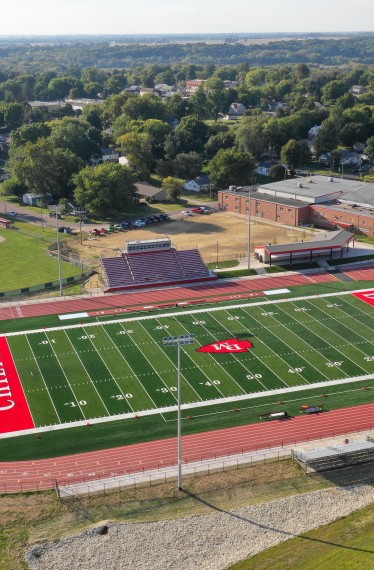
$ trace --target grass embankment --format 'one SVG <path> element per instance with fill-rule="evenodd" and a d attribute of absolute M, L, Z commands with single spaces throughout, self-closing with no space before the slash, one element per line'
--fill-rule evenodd
<path fill-rule="evenodd" d="M 234 565 L 229 570 L 274 570 L 295 569 L 311 570 L 317 568 L 328 569 L 351 570 L 355 568 L 362 570 L 369 570 L 373 567 L 374 507 L 370 506 L 341 519 L 331 524 L 306 533 L 301 536 L 286 542 L 261 553 L 248 560 Z"/>
<path fill-rule="evenodd" d="M 263 463 L 236 470 L 184 479 L 185 494 L 179 492 L 174 481 L 152 487 L 142 487 L 138 489 L 124 488 L 109 494 L 90 497 L 83 496 L 76 500 L 60 503 L 54 492 L 48 492 L 0 497 L 0 570 L 28 570 L 24 554 L 32 545 L 47 541 L 54 541 L 108 521 L 142 523 L 191 516 L 210 514 L 218 509 L 231 510 L 340 485 L 350 484 L 353 480 L 371 482 L 367 466 L 341 470 L 335 474 L 307 477 L 291 459 L 278 462 Z M 364 570 L 371 568 L 374 509 L 369 507 L 332 524 L 281 545 L 240 564 L 234 566 L 232 570 L 267 569 L 271 568 L 297 570 L 301 568 L 360 568 Z"/>
<path fill-rule="evenodd" d="M 58 280 L 58 264 L 57 259 L 48 255 L 48 247 L 56 241 L 56 232 L 46 229 L 43 233 L 39 227 L 17 221 L 14 230 L 0 229 L 0 236 L 5 240 L 0 242 L 1 292 L 16 290 Z M 81 271 L 78 267 L 62 261 L 62 278 L 79 275 Z M 26 230 L 28 235 L 23 234 L 18 230 Z"/>

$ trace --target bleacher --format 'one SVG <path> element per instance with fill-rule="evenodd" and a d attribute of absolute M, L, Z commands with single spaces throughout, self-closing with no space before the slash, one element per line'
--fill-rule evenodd
<path fill-rule="evenodd" d="M 217 276 L 211 275 L 202 258 L 200 252 L 196 249 L 181 251 L 177 251 L 173 246 L 168 249 L 141 251 L 130 253 L 125 252 L 119 257 L 101 259 L 107 282 L 106 292 L 121 290 L 187 283 L 215 280 Z"/>
<path fill-rule="evenodd" d="M 348 466 L 357 465 L 370 462 L 374 462 L 374 443 L 367 441 L 331 446 L 327 448 L 322 448 L 304 452 L 293 450 L 292 455 L 300 464 L 306 472 L 318 472 L 342 468 Z"/>

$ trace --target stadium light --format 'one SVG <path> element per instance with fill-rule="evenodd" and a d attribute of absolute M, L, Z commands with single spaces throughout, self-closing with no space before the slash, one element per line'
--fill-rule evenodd
<path fill-rule="evenodd" d="M 178 418 L 178 480 L 178 489 L 182 491 L 182 452 L 181 429 L 181 399 L 180 358 L 180 347 L 183 346 L 193 344 L 195 341 L 195 335 L 187 334 L 183 335 L 166 337 L 163 338 L 163 345 L 166 347 L 178 347 L 177 380 L 177 396 Z"/>

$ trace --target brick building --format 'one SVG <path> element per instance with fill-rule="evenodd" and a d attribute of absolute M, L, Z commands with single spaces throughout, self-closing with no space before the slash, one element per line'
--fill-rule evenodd
<path fill-rule="evenodd" d="M 219 209 L 244 215 L 248 215 L 249 201 L 251 201 L 251 216 L 260 218 L 287 225 L 301 226 L 310 224 L 327 229 L 345 229 L 354 233 L 374 237 L 374 185 L 351 180 L 339 179 L 322 176 L 315 176 L 311 178 L 291 179 L 260 186 L 255 192 L 248 187 L 232 187 L 228 190 L 218 192 Z"/>

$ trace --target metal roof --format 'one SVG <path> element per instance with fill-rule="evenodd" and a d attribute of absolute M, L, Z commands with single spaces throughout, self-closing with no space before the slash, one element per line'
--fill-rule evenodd
<path fill-rule="evenodd" d="M 263 248 L 270 254 L 301 252 L 303 251 L 308 252 L 316 250 L 329 249 L 334 249 L 342 247 L 354 238 L 354 234 L 345 230 L 336 230 L 338 231 L 326 232 L 322 238 L 320 233 L 307 242 L 296 242 L 291 244 L 269 245 Z"/>

